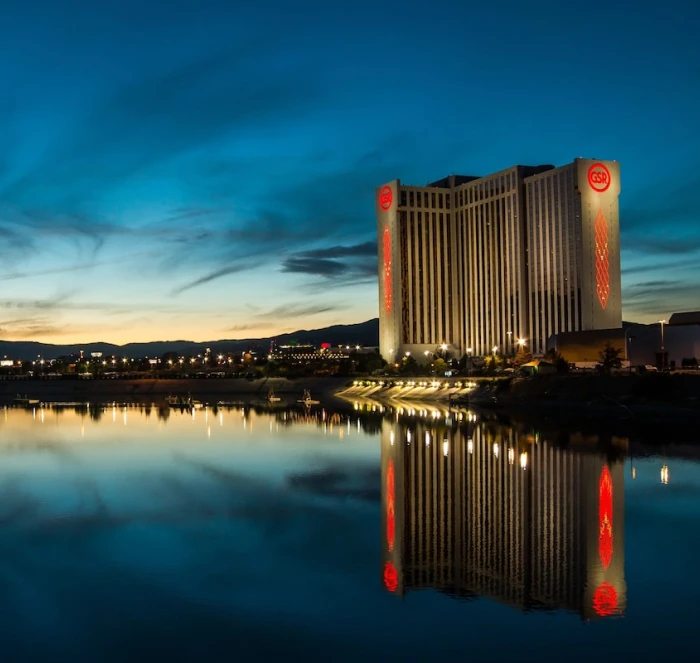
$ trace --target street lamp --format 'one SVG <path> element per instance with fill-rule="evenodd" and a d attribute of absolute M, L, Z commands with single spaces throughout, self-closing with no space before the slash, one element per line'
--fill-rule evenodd
<path fill-rule="evenodd" d="M 496 353 L 497 355 L 498 350 L 498 346 L 494 346 L 492 350 L 495 357 Z"/>
<path fill-rule="evenodd" d="M 664 319 L 659 321 L 661 328 L 661 370 L 663 371 L 665 368 L 665 359 L 664 336 L 664 325 L 668 322 Z"/>
<path fill-rule="evenodd" d="M 632 340 L 636 337 L 632 336 L 628 336 L 627 340 L 628 344 L 628 349 L 629 371 L 631 375 L 633 369 L 632 354 Z"/>

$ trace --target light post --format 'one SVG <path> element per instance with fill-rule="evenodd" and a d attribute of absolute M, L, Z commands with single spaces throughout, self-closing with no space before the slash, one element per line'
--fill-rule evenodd
<path fill-rule="evenodd" d="M 659 321 L 661 326 L 661 370 L 664 371 L 665 367 L 665 358 L 664 335 L 664 325 L 668 322 L 664 319 Z"/>
<path fill-rule="evenodd" d="M 629 372 L 631 375 L 633 370 L 632 353 L 632 340 L 636 337 L 632 336 L 629 336 L 627 340 L 628 342 L 628 352 L 629 368 Z"/>

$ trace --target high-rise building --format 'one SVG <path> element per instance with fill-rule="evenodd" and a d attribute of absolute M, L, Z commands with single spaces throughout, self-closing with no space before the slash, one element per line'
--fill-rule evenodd
<path fill-rule="evenodd" d="M 380 352 L 389 362 L 408 353 L 432 352 L 445 343 L 459 354 L 514 354 L 519 338 L 535 353 L 545 352 L 548 337 L 559 332 L 621 327 L 618 195 L 620 191 L 618 162 L 577 159 L 562 168 L 516 166 L 486 177 L 452 176 L 423 187 L 405 186 L 397 179 L 378 188 L 376 202 L 379 250 Z"/>
<path fill-rule="evenodd" d="M 455 597 L 468 598 L 486 597 L 524 610 L 567 610 L 589 619 L 622 614 L 626 608 L 626 584 L 624 574 L 624 473 L 622 460 L 612 461 L 602 454 L 562 448 L 539 439 L 536 445 L 528 436 L 503 428 L 472 426 L 470 430 L 414 420 L 409 424 L 387 419 L 382 424 L 383 583 L 387 591 L 400 595 L 427 587 Z"/>

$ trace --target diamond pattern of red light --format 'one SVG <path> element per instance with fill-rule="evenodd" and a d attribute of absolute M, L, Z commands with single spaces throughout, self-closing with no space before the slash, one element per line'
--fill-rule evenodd
<path fill-rule="evenodd" d="M 608 223 L 602 211 L 603 210 L 599 210 L 594 226 L 596 271 L 596 292 L 602 309 L 606 308 L 610 293 L 609 249 L 608 248 Z"/>
<path fill-rule="evenodd" d="M 391 592 L 395 592 L 398 586 L 398 573 L 395 567 L 392 562 L 386 562 L 384 570 L 384 582 L 387 590 Z"/>
<path fill-rule="evenodd" d="M 383 237 L 383 248 L 384 290 L 384 304 L 387 315 L 390 315 L 392 310 L 392 270 L 391 247 L 391 237 L 388 226 L 385 226 Z"/>
<path fill-rule="evenodd" d="M 613 488 L 612 479 L 607 465 L 605 465 L 601 474 L 599 482 L 599 556 L 604 569 L 607 570 L 610 564 L 613 554 Z"/>

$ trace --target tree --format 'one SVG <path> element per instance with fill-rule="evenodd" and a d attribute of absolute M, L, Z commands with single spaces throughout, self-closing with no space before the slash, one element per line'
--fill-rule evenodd
<path fill-rule="evenodd" d="M 615 348 L 608 342 L 599 354 L 602 372 L 609 375 L 613 369 L 620 369 L 622 365 L 622 361 L 621 357 L 623 350 L 620 348 Z"/>
<path fill-rule="evenodd" d="M 564 358 L 562 354 L 555 350 L 551 349 L 547 351 L 544 357 L 546 361 L 552 363 L 555 367 L 558 373 L 567 373 L 569 370 L 569 365 L 568 361 Z"/>
<path fill-rule="evenodd" d="M 444 376 L 447 369 L 447 364 L 443 359 L 439 358 L 434 363 L 434 371 L 437 376 Z"/>
<path fill-rule="evenodd" d="M 520 367 L 532 361 L 532 354 L 527 350 L 525 346 L 519 346 L 518 350 L 514 359 L 515 365 Z"/>
<path fill-rule="evenodd" d="M 409 355 L 403 358 L 400 365 L 399 372 L 404 375 L 414 376 L 418 375 L 419 368 L 417 362 L 413 357 Z"/>

